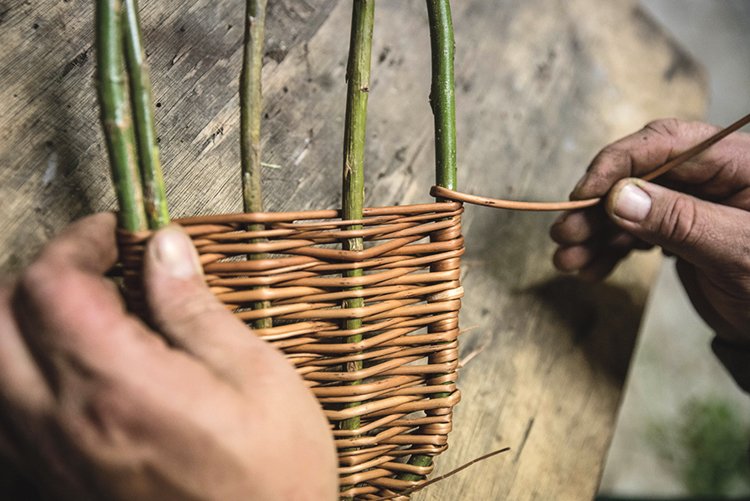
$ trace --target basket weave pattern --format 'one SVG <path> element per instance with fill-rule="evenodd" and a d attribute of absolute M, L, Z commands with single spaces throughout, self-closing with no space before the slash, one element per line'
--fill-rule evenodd
<path fill-rule="evenodd" d="M 363 221 L 343 221 L 335 210 L 277 213 L 260 213 L 194 217 L 178 220 L 194 241 L 204 267 L 206 282 L 214 294 L 245 322 L 272 316 L 273 327 L 255 330 L 256 334 L 282 350 L 320 402 L 332 428 L 339 454 L 340 485 L 349 487 L 342 495 L 366 499 L 403 492 L 416 482 L 396 478 L 403 473 L 429 474 L 432 468 L 407 464 L 412 454 L 438 455 L 447 448 L 447 434 L 451 430 L 452 408 L 461 399 L 455 384 L 458 361 L 458 315 L 463 291 L 460 284 L 460 257 L 464 251 L 460 224 L 463 207 L 457 203 L 434 203 L 430 204 L 366 209 Z M 131 235 L 122 240 L 122 258 L 127 280 L 140 273 L 140 258 L 147 235 Z M 344 239 L 363 237 L 365 251 L 342 251 Z M 360 427 L 353 430 L 338 429 L 340 422 L 359 415 Z M 364 297 L 363 308 L 342 308 L 343 299 Z M 342 329 L 344 319 L 361 318 L 363 327 L 355 330 Z M 358 268 L 364 269 L 363 277 L 342 277 L 343 272 Z M 362 334 L 362 342 L 346 343 L 347 336 Z M 263 230 L 246 231 L 248 224 L 263 225 Z M 351 371 L 354 361 L 363 361 L 362 369 Z M 252 309 L 265 300 L 269 308 Z M 346 229 L 354 224 L 363 226 L 359 231 Z"/>

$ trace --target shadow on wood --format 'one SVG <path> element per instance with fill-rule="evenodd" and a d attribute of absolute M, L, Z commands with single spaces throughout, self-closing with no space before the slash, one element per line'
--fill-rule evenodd
<path fill-rule="evenodd" d="M 560 323 L 566 326 L 561 332 L 573 333 L 575 345 L 582 346 L 589 362 L 595 370 L 613 378 L 617 384 L 623 384 L 628 371 L 629 363 L 635 344 L 643 305 L 635 302 L 627 289 L 606 283 L 591 284 L 571 276 L 560 276 L 534 286 L 526 291 L 538 299 L 557 316 Z"/>

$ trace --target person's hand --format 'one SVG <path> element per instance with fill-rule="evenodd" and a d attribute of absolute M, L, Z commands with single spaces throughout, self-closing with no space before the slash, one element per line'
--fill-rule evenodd
<path fill-rule="evenodd" d="M 649 124 L 642 130 L 606 147 L 597 155 L 571 195 L 572 200 L 606 196 L 606 206 L 563 214 L 551 229 L 551 236 L 560 245 L 552 260 L 561 271 L 578 272 L 591 279 L 602 279 L 633 249 L 656 245 L 676 256 L 678 273 L 695 308 L 723 341 L 740 349 L 750 348 L 750 135 L 738 133 L 732 134 L 702 154 L 669 172 L 655 184 L 632 178 L 644 175 L 717 131 L 715 127 L 700 123 L 674 120 L 661 120 Z"/>
<path fill-rule="evenodd" d="M 282 354 L 257 337 L 215 300 L 203 283 L 194 247 L 180 229 L 172 227 L 157 232 L 146 248 L 144 279 L 154 330 L 125 311 L 116 287 L 102 275 L 116 262 L 115 219 L 111 214 L 99 214 L 75 223 L 54 240 L 12 286 L 0 289 L 0 451 L 56 498 L 126 500 L 312 500 L 335 499 L 337 491 L 335 450 L 330 429 L 317 402 Z"/>

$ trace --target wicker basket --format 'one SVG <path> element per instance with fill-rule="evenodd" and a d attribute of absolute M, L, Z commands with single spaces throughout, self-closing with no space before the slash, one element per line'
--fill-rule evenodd
<path fill-rule="evenodd" d="M 464 251 L 461 224 L 462 204 L 450 202 L 366 209 L 362 221 L 343 221 L 336 210 L 277 213 L 257 213 L 193 217 L 179 220 L 191 236 L 199 252 L 209 287 L 238 317 L 247 322 L 272 316 L 273 327 L 254 332 L 284 352 L 318 399 L 330 423 L 339 452 L 340 486 L 348 486 L 341 496 L 368 499 L 399 494 L 419 482 L 398 478 L 406 473 L 428 475 L 433 467 L 408 464 L 413 455 L 437 456 L 447 448 L 447 434 L 451 430 L 452 408 L 461 399 L 455 383 L 458 360 L 458 315 L 463 293 L 460 283 L 460 257 Z M 122 259 L 127 279 L 137 279 L 146 234 L 122 236 Z M 366 243 L 364 252 L 341 251 L 343 239 L 362 236 Z M 352 430 L 339 429 L 339 422 L 359 415 L 360 427 Z M 342 300 L 354 297 L 364 298 L 364 308 L 342 308 Z M 342 329 L 343 320 L 361 318 L 363 326 L 355 332 Z M 358 268 L 364 270 L 363 277 L 342 277 L 343 272 Z M 361 333 L 362 342 L 346 343 L 347 337 Z M 361 360 L 362 369 L 353 371 L 346 365 Z M 267 301 L 267 309 L 251 309 L 258 301 Z M 264 226 L 261 231 L 245 231 L 249 224 Z M 362 230 L 345 230 L 353 224 L 362 225 Z M 241 259 L 256 254 L 264 254 L 261 259 Z M 133 297 L 135 310 L 143 306 Z"/>

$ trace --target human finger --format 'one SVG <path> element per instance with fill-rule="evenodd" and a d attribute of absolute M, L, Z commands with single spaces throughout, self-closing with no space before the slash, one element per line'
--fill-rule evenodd
<path fill-rule="evenodd" d="M 566 247 L 559 247 L 555 252 L 553 256 L 553 263 L 558 270 L 564 272 L 569 273 L 578 271 L 585 267 L 594 259 L 598 252 L 598 250 L 589 245 L 575 245 Z"/>
<path fill-rule="evenodd" d="M 0 397 L 6 409 L 11 408 L 17 410 L 22 409 L 25 415 L 42 412 L 52 405 L 52 395 L 41 371 L 22 337 L 11 309 L 12 297 L 12 286 L 0 287 Z"/>
<path fill-rule="evenodd" d="M 71 224 L 49 243 L 45 247 L 37 260 L 59 266 L 72 267 L 84 272 L 96 275 L 101 275 L 108 271 L 116 262 L 117 256 L 116 233 L 116 219 L 113 213 L 101 213 L 86 217 Z"/>
<path fill-rule="evenodd" d="M 567 246 L 561 245 L 554 253 L 553 262 L 560 271 L 567 272 L 579 271 L 587 267 L 601 255 L 615 252 L 618 256 L 633 250 L 646 250 L 651 248 L 652 244 L 643 241 L 624 231 L 615 228 L 613 232 L 608 230 L 606 235 L 589 240 L 581 244 Z"/>
<path fill-rule="evenodd" d="M 563 245 L 574 245 L 581 244 L 595 237 L 606 227 L 609 222 L 605 213 L 600 206 L 585 210 L 579 210 L 567 212 L 561 215 L 553 224 L 550 228 L 550 237 L 557 243 Z"/>
<path fill-rule="evenodd" d="M 636 179 L 626 179 L 616 183 L 607 200 L 607 211 L 617 225 L 639 238 L 659 246 L 697 266 L 723 273 L 732 272 L 747 273 L 747 257 L 743 254 L 750 237 L 750 212 L 709 202 L 650 183 Z"/>
<path fill-rule="evenodd" d="M 625 247 L 623 248 L 610 248 L 596 256 L 587 266 L 581 269 L 578 276 L 586 281 L 595 282 L 601 281 L 611 274 L 620 261 L 622 261 L 631 252 L 632 248 Z"/>
<path fill-rule="evenodd" d="M 652 121 L 641 130 L 606 147 L 594 158 L 587 172 L 571 193 L 571 199 L 584 199 L 604 196 L 617 181 L 624 178 L 643 176 L 716 132 L 719 128 L 699 122 L 687 122 L 674 119 Z M 673 169 L 667 176 L 674 181 L 694 185 L 701 185 L 706 195 L 713 197 L 728 196 L 740 186 L 750 185 L 750 162 L 750 137 L 744 134 L 735 133 L 694 158 Z"/>
<path fill-rule="evenodd" d="M 235 382 L 243 382 L 249 360 L 257 350 L 273 351 L 259 339 L 240 321 L 236 318 L 213 296 L 204 283 L 201 268 L 196 251 L 190 239 L 179 227 L 171 226 L 157 232 L 148 243 L 144 259 L 144 277 L 146 297 L 150 309 L 151 319 L 157 329 L 175 346 L 201 360 L 215 371 L 228 377 Z"/>
<path fill-rule="evenodd" d="M 116 258 L 114 219 L 111 214 L 101 214 L 80 220 L 64 231 L 43 250 L 38 259 L 26 269 L 19 279 L 13 295 L 13 314 L 23 339 L 53 390 L 58 391 L 64 378 L 80 376 L 87 371 L 93 374 L 127 373 L 143 344 L 152 346 L 165 344 L 138 320 L 125 312 L 123 302 L 114 284 L 101 275 L 112 266 Z"/>

